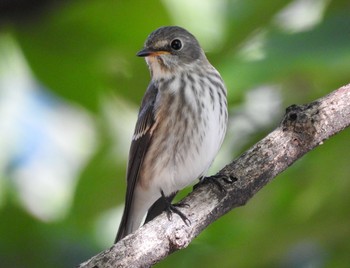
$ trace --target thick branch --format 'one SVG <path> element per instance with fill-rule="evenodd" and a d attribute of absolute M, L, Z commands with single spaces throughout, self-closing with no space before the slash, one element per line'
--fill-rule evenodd
<path fill-rule="evenodd" d="M 231 184 L 221 181 L 226 191 L 221 191 L 214 183 L 203 184 L 185 198 L 182 202 L 190 205 L 181 209 L 190 220 L 192 225 L 188 226 L 175 214 L 170 222 L 164 213 L 114 245 L 109 249 L 100 253 L 78 267 L 84 268 L 109 267 L 148 267 L 160 261 L 174 251 L 187 247 L 191 241 L 211 223 L 234 208 L 245 204 L 254 194 L 275 177 L 298 159 L 330 137 L 344 129 L 350 125 L 350 83 L 326 96 L 309 104 L 297 106 L 293 105 L 287 108 L 286 114 L 279 127 L 230 164 L 223 168 L 219 173 L 237 180 Z"/>

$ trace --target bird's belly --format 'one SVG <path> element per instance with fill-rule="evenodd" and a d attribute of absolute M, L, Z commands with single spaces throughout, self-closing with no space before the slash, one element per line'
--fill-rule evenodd
<path fill-rule="evenodd" d="M 161 141 L 153 143 L 150 149 L 151 155 L 155 157 L 146 157 L 147 164 L 143 166 L 149 166 L 148 176 L 150 184 L 149 186 L 157 191 L 161 190 L 167 195 L 184 188 L 206 173 L 214 159 L 219 149 L 223 139 L 224 131 L 219 131 L 220 127 L 218 118 L 216 118 L 209 123 L 201 123 L 196 126 L 194 122 L 190 122 L 189 126 L 178 129 L 175 125 L 170 133 L 168 131 L 166 141 Z M 157 140 L 157 135 L 153 138 Z"/>
<path fill-rule="evenodd" d="M 144 185 L 156 193 L 162 190 L 167 195 L 184 188 L 192 183 L 198 178 L 206 173 L 214 159 L 222 143 L 226 131 L 227 115 L 227 111 L 225 97 L 218 87 L 215 91 L 210 86 L 209 80 L 199 87 L 199 77 L 191 78 L 197 81 L 197 85 L 192 83 L 191 79 L 182 77 L 176 79 L 165 89 L 158 94 L 155 105 L 155 126 L 153 127 L 152 140 L 145 156 L 141 176 Z"/>

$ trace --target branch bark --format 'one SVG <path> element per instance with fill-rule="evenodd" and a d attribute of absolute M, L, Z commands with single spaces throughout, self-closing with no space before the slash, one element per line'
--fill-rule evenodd
<path fill-rule="evenodd" d="M 181 209 L 191 222 L 191 226 L 186 226 L 182 220 L 175 214 L 170 222 L 164 213 L 108 249 L 100 253 L 84 263 L 80 264 L 79 268 L 138 267 L 149 267 L 163 259 L 173 252 L 184 248 L 210 224 L 234 208 L 244 205 L 247 201 L 271 180 L 312 149 L 320 145 L 327 139 L 350 125 L 350 83 L 311 103 L 303 105 L 293 105 L 287 108 L 286 113 L 281 123 L 276 129 L 231 163 L 222 169 L 218 174 L 227 176 L 236 179 L 232 184 L 219 180 L 225 190 L 221 191 L 214 183 L 202 184 L 180 202 L 190 205 Z"/>

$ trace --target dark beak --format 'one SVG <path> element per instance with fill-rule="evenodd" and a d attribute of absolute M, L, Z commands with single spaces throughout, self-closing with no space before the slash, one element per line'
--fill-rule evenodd
<path fill-rule="evenodd" d="M 140 57 L 157 56 L 163 54 L 171 54 L 167 51 L 156 51 L 146 48 L 143 49 L 136 54 L 136 55 Z"/>
<path fill-rule="evenodd" d="M 151 55 L 152 52 L 148 49 L 144 48 L 146 49 L 143 49 L 136 54 L 137 56 L 142 57 L 146 57 L 150 55 Z"/>

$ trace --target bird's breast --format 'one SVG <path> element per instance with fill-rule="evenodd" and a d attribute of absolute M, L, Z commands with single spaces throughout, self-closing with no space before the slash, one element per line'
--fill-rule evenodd
<path fill-rule="evenodd" d="M 144 187 L 151 186 L 163 190 L 166 195 L 185 187 L 207 171 L 213 160 L 222 142 L 226 129 L 226 119 L 227 115 L 226 104 L 226 96 L 219 97 L 220 92 L 211 87 L 209 82 L 201 81 L 205 78 L 188 74 L 163 80 L 159 84 L 159 93 L 157 96 L 155 106 L 155 121 L 151 143 L 146 155 L 141 173 L 142 180 L 146 182 Z M 218 104 L 220 100 L 225 101 L 222 105 Z"/>

